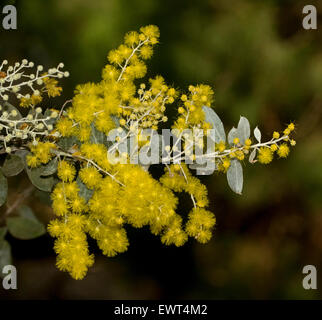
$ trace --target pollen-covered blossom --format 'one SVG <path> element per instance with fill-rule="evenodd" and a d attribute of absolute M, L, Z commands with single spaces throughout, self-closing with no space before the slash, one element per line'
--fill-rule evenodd
<path fill-rule="evenodd" d="M 258 159 L 260 163 L 266 164 L 270 163 L 273 159 L 273 153 L 271 149 L 267 147 L 261 147 L 259 150 L 258 155 Z"/>
<path fill-rule="evenodd" d="M 214 98 L 213 89 L 207 85 L 190 85 L 186 93 L 168 85 L 162 76 L 157 75 L 144 82 L 136 82 L 147 74 L 146 60 L 153 55 L 154 46 L 159 42 L 159 29 L 152 25 L 140 28 L 140 32 L 131 31 L 125 35 L 124 43 L 107 54 L 108 63 L 102 71 L 102 80 L 98 83 L 89 83 L 77 86 L 71 104 L 63 110 L 50 113 L 47 120 L 55 119 L 55 124 L 49 128 L 45 122 L 47 134 L 39 138 L 34 134 L 26 164 L 33 168 L 57 161 L 57 170 L 55 174 L 59 179 L 51 193 L 52 207 L 56 217 L 48 224 L 48 232 L 56 239 L 54 249 L 57 254 L 57 268 L 68 273 L 75 279 L 82 279 L 95 261 L 88 247 L 87 235 L 94 239 L 104 255 L 112 257 L 127 250 L 129 243 L 126 230 L 130 226 L 137 228 L 148 227 L 152 234 L 160 237 L 162 244 L 181 246 L 191 237 L 202 244 L 210 241 L 217 219 L 209 208 L 207 189 L 182 161 L 188 158 L 195 166 L 198 159 L 207 156 L 217 171 L 228 174 L 236 168 L 236 164 L 248 158 L 250 162 L 271 163 L 275 151 L 281 159 L 289 154 L 288 144 L 295 146 L 295 140 L 288 138 L 296 126 L 292 122 L 282 133 L 274 132 L 272 140 L 262 143 L 257 133 L 256 141 L 250 137 L 236 136 L 225 138 L 225 132 L 214 139 L 212 147 L 207 147 L 207 133 L 216 125 L 215 121 L 207 121 L 205 108 L 211 108 Z M 139 162 L 127 163 L 152 144 L 152 139 L 144 129 L 159 130 L 162 124 L 168 121 L 166 111 L 176 101 L 178 116 L 171 127 L 184 149 L 180 152 L 177 144 L 164 146 L 165 156 L 172 163 L 165 166 L 164 174 L 157 180 L 149 172 L 148 167 Z M 38 68 L 38 83 L 44 89 L 37 91 L 33 89 L 30 95 L 20 97 L 21 107 L 32 108 L 38 115 L 36 105 L 40 104 L 44 93 L 53 98 L 62 92 L 55 79 L 63 76 L 58 68 L 44 73 Z M 187 216 L 177 211 L 178 194 L 185 192 L 191 198 L 191 209 Z M 136 143 L 134 150 L 121 149 L 132 141 Z M 197 148 L 207 152 L 200 155 L 193 153 Z M 197 135 L 188 134 L 187 130 L 196 130 Z M 3 122 L 9 117 L 6 113 Z"/>

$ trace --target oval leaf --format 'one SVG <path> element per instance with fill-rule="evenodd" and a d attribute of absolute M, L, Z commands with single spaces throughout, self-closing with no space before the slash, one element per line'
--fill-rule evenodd
<path fill-rule="evenodd" d="M 238 130 L 234 127 L 229 131 L 228 136 L 228 142 L 229 144 L 233 144 L 233 140 L 238 137 Z"/>
<path fill-rule="evenodd" d="M 244 144 L 245 140 L 249 138 L 250 136 L 250 125 L 248 119 L 242 116 L 241 116 L 239 121 L 237 129 L 238 131 L 238 137 L 241 143 Z"/>
<path fill-rule="evenodd" d="M 240 194 L 241 194 L 243 187 L 243 171 L 242 166 L 238 160 L 235 159 L 231 161 L 231 164 L 227 172 L 227 177 L 228 183 L 230 187 L 235 193 Z"/>
<path fill-rule="evenodd" d="M 79 142 L 76 137 L 61 137 L 57 143 L 57 144 L 63 151 L 68 152 L 73 145 L 77 144 L 77 142 Z"/>
<path fill-rule="evenodd" d="M 219 117 L 218 116 L 212 108 L 205 106 L 203 106 L 203 110 L 205 114 L 205 121 L 211 124 L 213 130 L 209 131 L 211 132 L 210 136 L 217 144 L 221 141 L 225 142 L 226 140 L 226 136 L 223 124 Z"/>
<path fill-rule="evenodd" d="M 43 168 L 42 169 L 41 176 L 49 176 L 55 173 L 57 170 L 58 163 L 57 158 L 54 158 L 45 165 L 41 167 Z"/>
<path fill-rule="evenodd" d="M 255 147 L 251 153 L 249 157 L 249 162 L 251 163 L 255 163 L 256 162 L 255 158 L 256 156 L 257 150 Z"/>
<path fill-rule="evenodd" d="M 5 176 L 9 177 L 18 175 L 24 168 L 24 164 L 22 158 L 16 155 L 8 155 L 6 158 L 2 168 L 2 171 Z"/>
<path fill-rule="evenodd" d="M 7 218 L 7 226 L 9 231 L 11 235 L 19 239 L 24 240 L 33 239 L 45 234 L 46 231 L 44 225 L 40 222 L 37 219 L 31 211 L 25 211 L 25 214 L 19 217 L 11 217 Z"/>
<path fill-rule="evenodd" d="M 45 177 L 41 177 L 42 173 L 42 167 L 33 169 L 27 167 L 26 170 L 28 176 L 33 185 L 39 189 L 43 191 L 50 192 L 52 189 L 55 183 L 55 180 L 53 176 Z"/>
<path fill-rule="evenodd" d="M 0 206 L 2 206 L 6 201 L 7 200 L 8 188 L 7 178 L 3 175 L 2 171 L 0 169 Z"/>
<path fill-rule="evenodd" d="M 258 128 L 257 126 L 254 130 L 254 135 L 256 139 L 260 144 L 261 141 L 261 132 Z"/>
<path fill-rule="evenodd" d="M 8 102 L 5 102 L 3 106 L 2 112 L 3 111 L 5 111 L 9 113 L 9 119 L 14 120 L 19 120 L 23 117 L 22 116 L 19 110 Z M 14 111 L 16 112 L 16 116 L 12 116 L 11 112 Z"/>

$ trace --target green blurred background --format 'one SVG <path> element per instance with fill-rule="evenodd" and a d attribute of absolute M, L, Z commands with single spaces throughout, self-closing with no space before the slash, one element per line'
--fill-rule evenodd
<path fill-rule="evenodd" d="M 150 75 L 162 74 L 168 83 L 184 89 L 190 84 L 205 83 L 215 87 L 216 100 L 214 107 L 229 128 L 238 122 L 240 114 L 246 116 L 254 126 L 259 125 L 263 135 L 270 140 L 272 130 L 282 130 L 291 119 L 296 123 L 296 145 L 288 159 L 275 161 L 269 166 L 245 165 L 245 182 L 243 196 L 236 195 L 229 190 L 224 176 L 215 175 L 201 179 L 208 186 L 212 210 L 216 213 L 218 224 L 210 244 L 201 245 L 192 241 L 182 248 L 165 247 L 146 230 L 130 230 L 129 235 L 131 244 L 128 252 L 111 259 L 104 257 L 97 253 L 95 264 L 84 281 L 75 281 L 55 268 L 55 259 L 51 239 L 47 235 L 35 240 L 21 241 L 8 237 L 13 249 L 14 263 L 18 269 L 18 290 L 10 293 L 0 289 L 0 298 L 21 299 L 147 299 L 170 298 L 217 299 L 318 299 L 322 297 L 322 279 L 319 274 L 322 269 L 322 126 L 322 41 L 322 1 L 268 0 L 200 0 L 196 1 L 152 0 L 21 0 L 17 1 L 2 1 L 3 5 L 14 3 L 18 11 L 18 31 L 0 31 L 1 59 L 7 59 L 11 62 L 25 58 L 48 67 L 54 66 L 63 61 L 71 76 L 63 81 L 63 97 L 53 100 L 52 106 L 59 106 L 66 100 L 71 98 L 76 84 L 100 79 L 101 69 L 106 63 L 106 52 L 120 44 L 125 33 L 147 24 L 157 24 L 161 31 L 161 39 L 153 58 L 149 63 Z M 302 28 L 302 8 L 308 4 L 316 5 L 318 13 L 318 30 L 307 31 Z M 318 290 L 304 290 L 302 286 L 302 267 L 309 264 L 317 266 L 318 274 Z M 37 215 L 45 222 L 51 214 L 49 207 L 37 199 L 36 194 L 25 202 L 33 207 Z M 12 202 L 26 186 L 24 176 L 9 180 Z"/>

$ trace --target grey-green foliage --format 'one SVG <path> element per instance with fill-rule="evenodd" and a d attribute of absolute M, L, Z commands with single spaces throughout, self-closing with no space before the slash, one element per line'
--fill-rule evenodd
<path fill-rule="evenodd" d="M 68 152 L 75 144 L 79 144 L 79 142 L 76 137 L 61 137 L 57 143 L 58 147 L 60 147 L 63 151 Z"/>
<path fill-rule="evenodd" d="M 77 177 L 76 182 L 79 188 L 79 195 L 87 201 L 92 197 L 93 191 L 93 190 L 87 188 L 83 182 L 81 181 L 80 177 Z"/>
<path fill-rule="evenodd" d="M 24 169 L 24 163 L 20 156 L 14 155 L 8 155 L 5 160 L 2 169 L 2 171 L 5 176 L 9 177 L 17 175 Z"/>
<path fill-rule="evenodd" d="M 237 131 L 237 136 L 242 144 L 244 144 L 245 140 L 249 138 L 250 136 L 250 125 L 248 119 L 242 116 L 241 116 L 238 124 Z"/>
<path fill-rule="evenodd" d="M 8 102 L 5 102 L 2 109 L 2 112 L 8 112 L 9 116 L 10 119 L 14 120 L 18 120 L 22 118 L 22 116 L 19 110 Z M 13 111 L 17 112 L 16 113 L 16 115 L 14 116 L 10 114 Z"/>
<path fill-rule="evenodd" d="M 36 168 L 29 168 L 26 162 L 26 157 L 29 153 L 28 151 L 24 150 L 23 150 L 18 153 L 17 153 L 22 160 L 23 161 L 25 170 L 32 184 L 39 189 L 43 191 L 50 192 L 56 182 L 54 175 L 57 169 L 57 162 L 55 162 L 55 160 L 50 161 L 48 164 L 42 165 Z"/>
<path fill-rule="evenodd" d="M 1 206 L 6 203 L 8 194 L 8 182 L 7 177 L 11 177 L 19 174 L 25 169 L 26 172 L 32 184 L 41 190 L 48 192 L 50 191 L 55 183 L 55 179 L 53 175 L 57 169 L 57 160 L 53 159 L 49 163 L 38 168 L 32 169 L 27 166 L 26 161 L 26 156 L 30 153 L 26 150 L 20 150 L 13 154 L 8 154 L 0 171 L 0 204 Z M 11 251 L 10 244 L 5 239 L 7 231 L 16 238 L 26 240 L 38 237 L 44 234 L 46 230 L 43 224 L 39 222 L 30 207 L 23 206 L 13 211 L 14 215 L 8 214 L 10 215 L 4 217 L 6 226 L 0 228 L 0 267 L 11 263 Z"/>
<path fill-rule="evenodd" d="M 203 106 L 203 110 L 205 114 L 205 121 L 211 124 L 212 125 L 212 129 L 214 129 L 214 133 L 212 130 L 210 136 L 213 140 L 214 142 L 218 143 L 221 141 L 225 142 L 226 141 L 226 137 L 225 130 L 223 124 L 221 120 L 214 110 L 212 108 L 205 106 Z"/>
<path fill-rule="evenodd" d="M 204 106 L 203 109 L 205 113 L 205 121 L 212 125 L 212 129 L 210 137 L 217 143 L 221 141 L 226 141 L 226 136 L 223 124 L 219 117 L 214 110 L 208 107 Z M 233 159 L 230 166 L 227 171 L 227 179 L 229 187 L 237 194 L 241 194 L 243 187 L 243 169 L 241 164 L 239 160 Z M 248 119 L 242 116 L 241 115 L 237 128 L 234 127 L 229 131 L 227 139 L 229 144 L 232 145 L 235 138 L 239 139 L 240 143 L 244 144 L 245 140 L 250 137 L 250 125 Z M 259 136 L 259 131 L 256 127 L 255 132 L 257 139 Z M 191 169 L 197 169 L 202 170 L 202 166 L 195 166 Z M 256 149 L 252 154 L 252 158 L 254 159 L 256 153 Z M 212 169 L 215 170 L 216 168 L 215 163 Z M 202 171 L 199 172 L 202 174 Z"/>
<path fill-rule="evenodd" d="M 19 214 L 18 216 L 8 217 L 6 221 L 9 233 L 13 236 L 19 239 L 25 240 L 32 239 L 36 238 L 42 235 L 46 232 L 44 225 L 40 222 L 38 220 L 31 209 L 31 208 L 24 206 L 18 209 Z"/>
<path fill-rule="evenodd" d="M 241 115 L 237 128 L 233 127 L 230 131 L 228 135 L 228 140 L 229 144 L 233 144 L 233 140 L 236 138 L 239 138 L 240 142 L 243 144 L 247 138 L 248 139 L 250 136 L 250 125 L 248 119 L 242 116 Z"/>
<path fill-rule="evenodd" d="M 254 130 L 254 135 L 256 139 L 260 144 L 261 141 L 261 132 L 257 126 Z"/>
<path fill-rule="evenodd" d="M 241 163 L 237 160 L 233 159 L 230 166 L 227 171 L 227 178 L 228 184 L 232 190 L 238 194 L 242 194 L 243 184 L 243 171 Z"/>
<path fill-rule="evenodd" d="M 56 180 L 53 176 L 48 176 L 42 177 L 42 173 L 44 169 L 43 167 L 34 168 L 30 168 L 26 167 L 26 171 L 29 178 L 33 185 L 39 189 L 43 191 L 50 192 L 55 184 Z"/>

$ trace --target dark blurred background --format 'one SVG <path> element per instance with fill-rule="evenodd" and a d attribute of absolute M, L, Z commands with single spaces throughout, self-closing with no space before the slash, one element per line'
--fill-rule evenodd
<path fill-rule="evenodd" d="M 157 24 L 161 31 L 161 40 L 149 65 L 149 75 L 163 74 L 168 83 L 184 89 L 190 84 L 205 83 L 215 87 L 216 100 L 214 107 L 229 128 L 238 122 L 240 114 L 246 116 L 254 126 L 259 125 L 265 138 L 270 139 L 273 130 L 282 130 L 291 119 L 296 123 L 296 146 L 287 160 L 275 160 L 270 166 L 245 164 L 245 183 L 242 197 L 229 191 L 225 176 L 215 175 L 201 179 L 208 187 L 212 210 L 216 215 L 218 223 L 212 241 L 205 246 L 192 241 L 181 248 L 165 247 L 147 230 L 129 230 L 130 247 L 127 252 L 114 258 L 103 257 L 92 243 L 92 249 L 96 254 L 96 263 L 83 281 L 76 281 L 55 268 L 55 258 L 50 237 L 44 236 L 35 240 L 22 241 L 6 236 L 12 246 L 14 262 L 18 269 L 18 290 L 9 292 L 0 289 L 0 298 L 21 299 L 147 299 L 170 298 L 217 299 L 318 299 L 322 297 L 322 259 L 322 150 L 321 146 L 322 130 L 321 124 L 322 112 L 322 1 L 268 0 L 200 0 L 196 1 L 152 0 L 21 0 L 17 1 L 1 1 L 2 5 L 14 3 L 18 11 L 18 31 L 0 30 L 0 60 L 7 59 L 12 62 L 26 58 L 46 67 L 54 66 L 63 61 L 71 76 L 63 81 L 63 96 L 50 102 L 49 106 L 61 106 L 64 101 L 71 98 L 76 84 L 100 80 L 101 70 L 106 63 L 106 53 L 121 43 L 125 33 L 147 24 Z M 36 193 L 24 203 L 31 205 L 39 218 L 46 223 L 52 213 L 42 194 Z M 303 30 L 302 25 L 302 8 L 309 3 L 315 5 L 318 12 L 318 30 Z M 318 290 L 304 290 L 302 286 L 302 267 L 309 264 L 316 265 L 318 272 Z M 26 188 L 27 182 L 24 176 L 9 179 L 11 202 Z M 188 206 L 183 199 L 180 207 L 184 211 Z M 173 118 L 175 114 L 170 111 L 169 116 Z"/>

